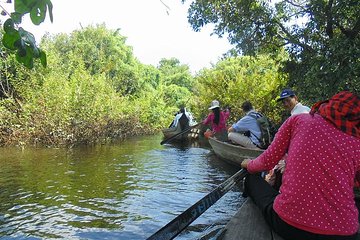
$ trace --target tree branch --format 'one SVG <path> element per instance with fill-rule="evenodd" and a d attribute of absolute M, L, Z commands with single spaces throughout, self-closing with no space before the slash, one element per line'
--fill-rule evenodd
<path fill-rule="evenodd" d="M 353 28 L 351 29 L 347 29 L 342 26 L 338 23 L 335 23 L 335 24 L 341 31 L 345 36 L 351 39 L 355 39 L 359 33 L 360 31 L 360 18 L 358 18 Z"/>
<path fill-rule="evenodd" d="M 4 13 L 5 12 L 8 16 L 11 16 L 9 12 L 1 5 L 0 6 L 0 7 Z"/>
<path fill-rule="evenodd" d="M 299 4 L 297 4 L 291 1 L 287 0 L 283 1 L 293 6 L 298 8 L 305 9 L 305 7 Z"/>
<path fill-rule="evenodd" d="M 159 1 L 168 9 L 166 11 L 169 16 L 169 12 L 167 11 L 171 10 L 169 6 L 165 4 L 162 0 Z"/>
<path fill-rule="evenodd" d="M 301 43 L 298 39 L 294 38 L 292 34 L 286 29 L 284 25 L 279 22 L 280 21 L 275 20 L 275 22 L 281 29 L 284 32 L 285 36 L 286 37 L 279 36 L 281 37 L 285 40 L 286 40 L 291 43 L 299 46 L 306 50 L 311 51 L 313 51 L 313 49 L 308 45 Z"/>
<path fill-rule="evenodd" d="M 333 38 L 333 23 L 332 10 L 333 0 L 329 0 L 329 2 L 327 6 L 325 8 L 325 12 L 327 21 L 326 26 L 326 32 L 330 39 Z"/>

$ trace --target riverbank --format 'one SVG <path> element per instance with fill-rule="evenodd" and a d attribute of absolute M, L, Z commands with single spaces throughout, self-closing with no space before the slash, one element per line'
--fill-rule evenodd
<path fill-rule="evenodd" d="M 113 119 L 104 120 L 96 122 L 71 122 L 68 124 L 57 125 L 53 124 L 42 124 L 36 121 L 29 121 L 24 124 L 20 124 L 20 120 L 18 124 L 2 124 L 0 127 L 0 147 L 13 146 L 19 146 L 23 147 L 28 145 L 33 146 L 60 147 L 72 147 L 80 145 L 87 145 L 111 142 L 117 140 L 123 140 L 132 136 L 145 135 L 154 134 L 157 130 L 139 122 L 138 119 L 130 118 L 122 118 L 117 120 Z"/>

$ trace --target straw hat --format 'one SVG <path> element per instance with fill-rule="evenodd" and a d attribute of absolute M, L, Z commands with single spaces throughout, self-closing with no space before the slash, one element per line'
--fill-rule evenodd
<path fill-rule="evenodd" d="M 211 106 L 207 109 L 211 110 L 215 108 L 219 108 L 220 107 L 219 102 L 220 101 L 214 100 L 211 102 Z"/>

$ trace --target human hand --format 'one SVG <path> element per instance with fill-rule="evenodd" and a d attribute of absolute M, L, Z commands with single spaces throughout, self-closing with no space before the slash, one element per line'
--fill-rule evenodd
<path fill-rule="evenodd" d="M 243 168 L 247 168 L 248 163 L 252 160 L 250 159 L 244 159 L 241 164 L 242 169 Z"/>
<path fill-rule="evenodd" d="M 268 174 L 265 175 L 265 181 L 266 181 L 272 186 L 274 186 L 276 178 L 276 174 L 275 174 L 274 170 L 270 170 Z"/>
<path fill-rule="evenodd" d="M 280 160 L 279 163 L 275 166 L 275 170 L 276 169 L 280 171 L 280 173 L 283 173 L 285 170 L 285 165 L 286 165 L 284 160 Z"/>
<path fill-rule="evenodd" d="M 207 139 L 213 136 L 215 134 L 209 129 L 207 129 L 204 134 L 204 135 Z"/>

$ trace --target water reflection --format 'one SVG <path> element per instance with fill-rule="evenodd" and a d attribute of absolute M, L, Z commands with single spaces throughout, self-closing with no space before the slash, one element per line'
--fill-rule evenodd
<path fill-rule="evenodd" d="M 0 237 L 4 238 L 49 239 L 54 238 L 79 239 L 145 239 L 212 190 L 219 184 L 238 170 L 209 155 L 210 150 L 191 146 L 159 145 L 162 136 L 149 136 L 130 139 L 125 142 L 109 145 L 101 145 L 93 147 L 85 147 L 68 150 L 63 149 L 27 148 L 23 150 L 8 148 L 0 149 Z M 225 224 L 229 217 L 233 215 L 239 205 L 239 191 L 231 191 L 193 223 L 186 232 L 180 235 L 177 239 L 193 239 L 198 237 L 209 229 Z"/>

